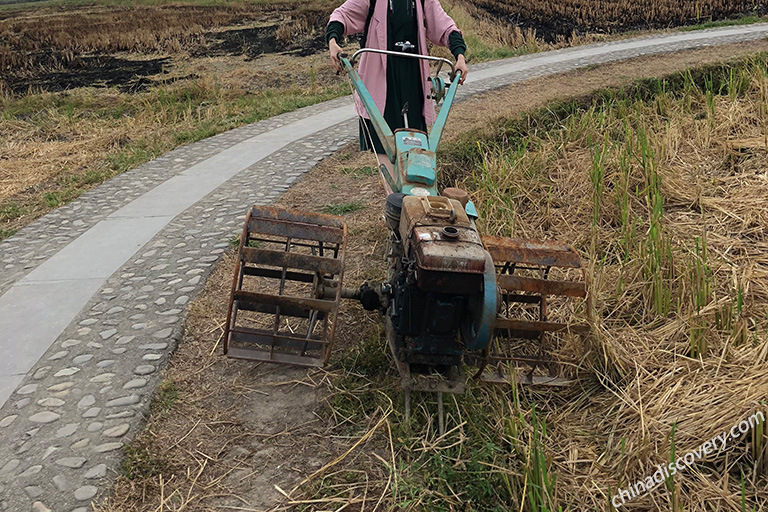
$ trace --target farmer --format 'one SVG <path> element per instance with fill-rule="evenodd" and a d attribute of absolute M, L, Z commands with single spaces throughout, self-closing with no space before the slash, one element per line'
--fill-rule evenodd
<path fill-rule="evenodd" d="M 445 13 L 438 0 L 347 0 L 332 12 L 326 31 L 326 40 L 329 46 L 331 62 L 338 72 L 342 70 L 339 55 L 342 50 L 337 42 L 345 35 L 363 32 L 362 47 L 427 54 L 427 41 L 449 48 L 456 59 L 456 69 L 461 71 L 460 84 L 467 78 L 467 68 L 464 55 L 466 47 L 463 37 L 452 19 Z M 401 110 L 408 103 L 408 124 L 411 129 L 426 131 L 427 125 L 434 121 L 434 108 L 432 103 L 425 100 L 430 90 L 428 62 L 424 60 L 398 57 L 372 53 L 366 53 L 361 56 L 358 72 L 379 109 L 392 130 L 405 127 Z M 377 154 L 385 154 L 384 150 L 359 97 L 355 93 L 355 105 L 357 113 L 361 116 L 360 133 L 361 150 L 370 149 L 369 137 Z M 384 157 L 384 163 L 391 167 L 389 160 Z"/>

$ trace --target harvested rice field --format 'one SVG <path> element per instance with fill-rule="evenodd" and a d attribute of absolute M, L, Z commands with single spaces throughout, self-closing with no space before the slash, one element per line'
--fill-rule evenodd
<path fill-rule="evenodd" d="M 629 510 L 762 510 L 767 504 L 764 424 L 768 391 L 768 262 L 765 258 L 768 179 L 768 59 L 764 55 L 737 63 L 688 71 L 663 79 L 646 80 L 626 89 L 605 91 L 582 101 L 566 102 L 501 124 L 483 134 L 483 143 L 472 145 L 478 133 L 468 137 L 462 158 L 474 172 L 460 180 L 483 207 L 485 232 L 517 237 L 569 239 L 590 263 L 594 338 L 575 348 L 564 340 L 561 353 L 570 360 L 583 353 L 575 368 L 581 377 L 579 389 L 569 396 L 478 391 L 475 400 L 457 408 L 465 418 L 484 410 L 495 411 L 480 438 L 499 449 L 484 462 L 500 468 L 515 468 L 517 475 L 496 474 L 495 499 L 513 503 L 516 510 L 603 510 L 625 504 Z M 754 416 L 751 425 L 684 471 L 678 459 Z M 442 464 L 456 464 L 457 452 L 446 451 L 440 457 Z M 664 468 L 663 478 L 647 482 L 660 466 Z M 678 474 L 668 473 L 669 462 L 677 463 Z M 632 497 L 616 495 L 632 486 Z"/>
<path fill-rule="evenodd" d="M 646 30 L 650 28 L 667 28 L 675 26 L 697 25 L 715 20 L 765 15 L 768 5 L 765 1 L 742 0 L 712 0 L 696 1 L 656 0 L 615 0 L 611 1 L 595 0 L 540 0 L 531 2 L 520 0 L 478 0 L 475 4 L 482 9 L 523 27 L 534 29 L 539 37 L 548 42 L 566 40 L 575 35 L 587 33 L 612 33 L 630 30 Z"/>
<path fill-rule="evenodd" d="M 661 56 L 536 81 L 459 104 L 453 116 L 468 119 L 470 130 L 453 129 L 440 160 L 445 184 L 464 186 L 480 209 L 483 234 L 568 241 L 587 264 L 591 299 L 572 311 L 573 319 L 592 324 L 589 337 L 561 336 L 547 349 L 574 383 L 563 389 L 473 383 L 466 392 L 446 399 L 446 434 L 438 434 L 434 395 L 415 395 L 411 419 L 406 421 L 398 377 L 377 316 L 346 305 L 330 366 L 322 370 L 289 369 L 226 359 L 220 347 L 234 257 L 224 261 L 194 305 L 184 339 L 175 355 L 145 431 L 127 449 L 123 475 L 116 481 L 115 494 L 100 510 L 406 510 L 553 511 L 616 510 L 657 511 L 763 510 L 767 506 L 765 416 L 768 412 L 768 262 L 765 258 L 768 174 L 768 55 L 764 54 L 672 72 Z M 383 193 L 369 157 L 350 147 L 322 163 L 280 200 L 282 206 L 320 212 L 346 205 L 350 237 L 347 284 L 383 278 L 384 228 L 379 216 Z M 576 91 L 594 81 L 611 87 L 555 102 L 542 91 Z M 522 96 L 530 99 L 499 118 L 499 106 Z M 659 79 L 626 80 L 641 68 L 659 73 Z"/>

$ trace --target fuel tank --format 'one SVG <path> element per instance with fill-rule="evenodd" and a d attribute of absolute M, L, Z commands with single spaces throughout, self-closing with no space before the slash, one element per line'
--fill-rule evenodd
<path fill-rule="evenodd" d="M 479 235 L 460 202 L 454 199 L 439 196 L 420 197 L 407 195 L 403 200 L 399 229 L 401 238 L 404 242 L 405 257 L 409 260 L 415 260 L 417 267 L 417 286 L 424 291 L 462 295 L 470 295 L 481 292 L 486 262 L 486 253 Z"/>

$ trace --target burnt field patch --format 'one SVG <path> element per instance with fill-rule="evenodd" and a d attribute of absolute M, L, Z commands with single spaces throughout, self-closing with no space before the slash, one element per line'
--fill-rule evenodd
<path fill-rule="evenodd" d="M 75 6 L 57 9 L 45 8 L 0 12 L 0 89 L 20 96 L 32 91 L 56 91 L 86 86 L 117 87 L 122 91 L 137 91 L 168 80 L 156 75 L 187 60 L 211 57 L 241 56 L 250 61 L 266 55 L 307 56 L 325 50 L 324 29 L 328 16 L 340 0 L 313 0 L 309 2 L 249 3 L 204 6 L 196 5 Z M 463 0 L 445 1 L 445 7 L 451 12 L 466 12 L 470 18 L 461 25 L 478 23 L 488 32 L 487 20 L 498 20 L 491 37 L 514 47 L 523 47 L 534 43 L 540 47 L 571 45 L 575 36 L 587 34 L 613 34 L 629 30 L 671 27 L 751 15 L 762 15 L 768 13 L 768 0 L 615 0 L 538 0 L 534 2 L 519 0 L 479 0 L 471 4 Z M 520 33 L 520 28 L 531 37 L 520 42 L 509 34 Z M 481 51 L 469 54 L 484 59 L 507 55 L 485 55 Z"/>
<path fill-rule="evenodd" d="M 475 5 L 494 16 L 502 19 L 512 25 L 535 30 L 537 37 L 547 43 L 558 43 L 569 40 L 575 35 L 594 33 L 612 34 L 635 30 L 659 29 L 698 24 L 716 20 L 736 19 L 746 16 L 762 16 L 768 13 L 768 3 L 764 0 L 618 0 L 537 0 L 533 2 L 525 0 L 476 0 Z"/>
<path fill-rule="evenodd" d="M 187 5 L 168 7 L 144 6 L 120 7 L 91 7 L 64 11 L 21 11 L 13 15 L 4 12 L 0 18 L 0 89 L 23 95 L 29 91 L 54 91 L 86 86 L 116 86 L 122 91 L 135 91 L 155 82 L 150 77 L 160 73 L 176 59 L 231 55 L 255 58 L 265 54 L 286 52 L 301 55 L 308 55 L 324 48 L 321 26 L 330 11 L 321 5 L 275 4 L 245 4 L 203 7 Z"/>
<path fill-rule="evenodd" d="M 208 57 L 234 55 L 241 55 L 251 59 L 257 58 L 263 55 L 273 53 L 284 53 L 293 55 L 306 56 L 326 50 L 324 38 L 324 27 L 318 26 L 312 26 L 301 17 L 286 24 L 282 24 L 277 21 L 270 25 L 228 29 L 206 35 L 204 43 L 189 51 L 192 57 Z M 316 19 L 322 26 L 322 19 Z"/>
<path fill-rule="evenodd" d="M 121 92 L 136 92 L 154 84 L 162 84 L 177 80 L 177 78 L 167 80 L 154 78 L 149 78 L 163 73 L 170 60 L 168 57 L 154 58 L 137 60 L 104 55 L 80 57 L 75 65 L 69 66 L 42 72 L 6 76 L 7 87 L 15 94 L 22 94 L 30 90 L 42 90 L 50 92 L 69 90 L 81 87 L 114 87 Z"/>

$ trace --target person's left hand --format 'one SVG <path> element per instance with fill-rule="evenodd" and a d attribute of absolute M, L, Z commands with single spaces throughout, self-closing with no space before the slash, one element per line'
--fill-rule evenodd
<path fill-rule="evenodd" d="M 456 70 L 461 72 L 461 76 L 460 79 L 459 84 L 463 84 L 465 81 L 468 73 L 468 69 L 466 64 L 464 55 L 460 54 L 457 59 L 455 66 Z"/>

